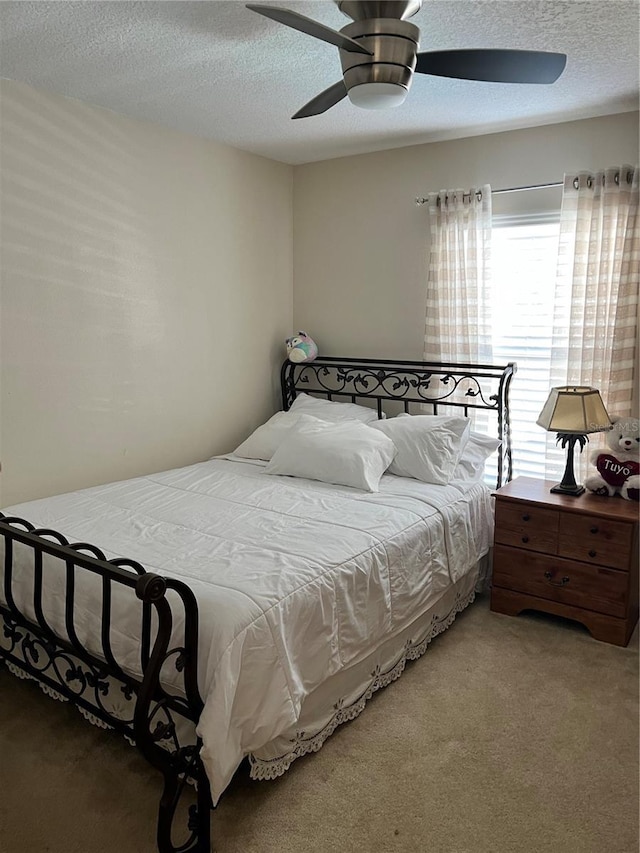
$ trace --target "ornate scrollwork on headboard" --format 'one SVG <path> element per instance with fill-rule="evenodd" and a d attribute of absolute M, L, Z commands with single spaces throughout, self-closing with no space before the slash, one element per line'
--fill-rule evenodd
<path fill-rule="evenodd" d="M 281 384 L 284 410 L 289 409 L 298 394 L 303 392 L 338 400 L 347 399 L 352 402 L 375 401 L 379 417 L 383 416 L 384 402 L 399 403 L 406 413 L 412 407 L 428 405 L 430 413 L 437 414 L 441 406 L 461 408 L 466 417 L 472 411 L 484 410 L 493 413 L 497 419 L 497 435 L 502 441 L 502 450 L 498 462 L 497 487 L 512 478 L 512 466 L 508 392 L 511 379 L 516 370 L 514 362 L 503 366 L 463 364 L 443 364 L 414 361 L 320 357 L 311 362 L 295 364 L 285 360 L 281 372 Z"/>

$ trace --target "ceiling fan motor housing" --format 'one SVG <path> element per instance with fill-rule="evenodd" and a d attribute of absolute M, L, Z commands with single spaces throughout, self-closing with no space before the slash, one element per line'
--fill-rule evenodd
<path fill-rule="evenodd" d="M 385 84 L 403 88 L 405 92 L 409 90 L 415 66 L 420 34 L 418 27 L 403 20 L 386 18 L 355 21 L 340 30 L 344 35 L 356 40 L 371 52 L 371 56 L 342 49 L 339 50 L 345 85 L 348 93 L 356 87 L 368 84 Z"/>
<path fill-rule="evenodd" d="M 337 0 L 337 5 L 341 12 L 355 21 L 379 18 L 386 18 L 405 19 L 414 15 L 419 11 L 422 5 L 422 0 Z"/>

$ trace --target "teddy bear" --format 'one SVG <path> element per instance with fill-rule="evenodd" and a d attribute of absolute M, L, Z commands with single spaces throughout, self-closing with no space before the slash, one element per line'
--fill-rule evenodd
<path fill-rule="evenodd" d="M 312 338 L 303 331 L 298 331 L 295 335 L 286 339 L 285 342 L 289 361 L 296 363 L 301 363 L 313 361 L 316 357 L 318 353 L 318 349 Z"/>
<path fill-rule="evenodd" d="M 640 497 L 640 422 L 633 418 L 611 417 L 612 426 L 606 437 L 607 448 L 602 448 L 592 451 L 589 462 L 596 466 L 596 472 L 587 477 L 584 484 L 588 490 L 600 495 L 611 496 L 619 493 L 624 499 L 638 501 Z"/>

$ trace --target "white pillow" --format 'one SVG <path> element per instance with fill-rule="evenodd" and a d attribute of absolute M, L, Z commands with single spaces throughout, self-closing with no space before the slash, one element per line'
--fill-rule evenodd
<path fill-rule="evenodd" d="M 296 397 L 289 410 L 291 412 L 308 414 L 326 421 L 337 422 L 349 419 L 368 423 L 378 420 L 377 410 L 351 403 L 343 402 L 337 402 L 311 396 L 305 393 L 301 393 Z"/>
<path fill-rule="evenodd" d="M 470 482 L 477 482 L 483 479 L 486 460 L 502 445 L 500 440 L 471 430 L 469 439 L 461 455 L 453 475 L 452 479 Z"/>
<path fill-rule="evenodd" d="M 243 442 L 233 451 L 235 455 L 246 458 L 270 460 L 273 455 L 291 429 L 298 421 L 301 416 L 290 412 L 277 412 L 269 420 L 260 426 Z"/>
<path fill-rule="evenodd" d="M 450 482 L 462 452 L 469 438 L 470 422 L 467 418 L 448 416 L 415 415 L 408 417 L 399 417 L 377 422 L 369 427 L 382 432 L 391 438 L 397 449 L 397 454 L 389 468 L 389 473 L 405 477 L 410 477 L 429 483 L 446 485 Z"/>
<path fill-rule="evenodd" d="M 281 444 L 263 471 L 267 474 L 293 476 L 348 486 L 372 492 L 378 491 L 380 478 L 391 462 L 395 454 L 395 446 L 391 439 L 366 425 L 353 420 L 330 423 L 303 414 L 296 425 Z"/>

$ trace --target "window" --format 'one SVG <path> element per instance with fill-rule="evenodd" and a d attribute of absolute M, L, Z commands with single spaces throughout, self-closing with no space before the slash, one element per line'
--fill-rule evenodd
<path fill-rule="evenodd" d="M 495 363 L 517 362 L 517 373 L 511 386 L 510 403 L 514 474 L 542 478 L 562 475 L 566 457 L 561 449 L 546 456 L 548 434 L 535 423 L 547 397 L 551 382 L 551 349 L 553 324 L 559 320 L 558 311 L 569 311 L 570 305 L 560 306 L 554 304 L 555 285 L 560 213 L 493 216 L 492 227 L 492 304 L 493 354 Z"/>

